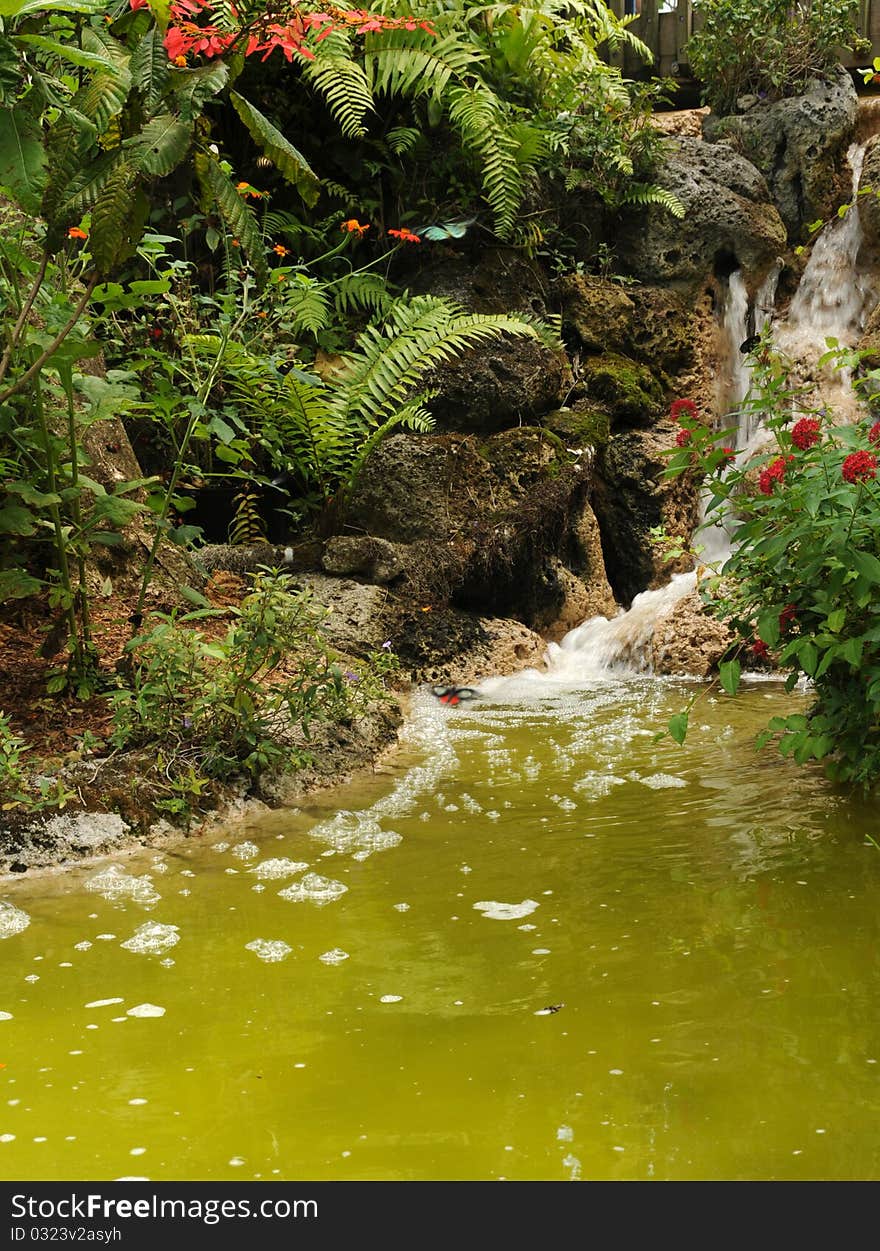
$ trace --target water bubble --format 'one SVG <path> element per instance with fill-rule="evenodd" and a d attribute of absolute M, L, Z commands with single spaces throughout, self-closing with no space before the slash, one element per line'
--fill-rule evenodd
<path fill-rule="evenodd" d="M 245 841 L 232 848 L 231 854 L 236 858 L 244 860 L 252 859 L 259 854 L 259 847 L 254 843 L 250 841 Z"/>
<path fill-rule="evenodd" d="M 394 909 L 400 912 L 405 912 L 410 910 L 410 905 L 405 902 L 401 902 L 393 905 Z"/>
<path fill-rule="evenodd" d="M 15 1134 L 5 1133 L 0 1135 L 0 1143 L 7 1143 L 15 1141 Z"/>
<path fill-rule="evenodd" d="M 139 1018 L 157 1018 L 165 1015 L 166 1009 L 164 1008 L 147 1002 L 135 1006 L 127 1011 L 127 1016 Z"/>
<path fill-rule="evenodd" d="M 307 873 L 302 880 L 279 892 L 279 896 L 285 899 L 293 901 L 310 901 L 320 904 L 324 904 L 335 900 L 348 891 L 348 887 L 344 884 L 314 873 Z"/>
<path fill-rule="evenodd" d="M 292 948 L 281 940 L 275 940 L 255 939 L 245 945 L 246 950 L 250 950 L 266 963 L 283 961 L 291 952 Z"/>
<path fill-rule="evenodd" d="M 403 996 L 397 995 L 384 995 L 380 997 L 379 1003 L 396 1003 L 402 1001 Z"/>
<path fill-rule="evenodd" d="M 309 867 L 308 862 L 301 862 L 286 858 L 277 857 L 265 860 L 247 870 L 262 880 L 279 880 L 296 875 Z"/>
<path fill-rule="evenodd" d="M 473 908 L 483 913 L 486 918 L 491 919 L 506 920 L 517 919 L 527 916 L 539 907 L 539 902 L 527 898 L 518 904 L 511 904 L 494 901 L 479 901 L 473 904 Z"/>
<path fill-rule="evenodd" d="M 156 922 L 148 922 L 138 927 L 132 937 L 120 944 L 122 948 L 139 954 L 158 955 L 163 954 L 179 942 L 179 934 L 177 926 Z"/>
<path fill-rule="evenodd" d="M 0 1021 L 9 1020 L 14 1019 L 12 1014 L 8 1012 L 4 1011 L 0 1011 Z"/>
<path fill-rule="evenodd" d="M 118 865 L 110 865 L 85 882 L 85 890 L 99 894 L 110 902 L 129 900 L 147 906 L 153 905 L 161 898 L 148 875 L 136 877 L 126 873 Z"/>
<path fill-rule="evenodd" d="M 93 944 L 88 940 L 84 940 L 75 944 L 74 945 L 74 950 L 81 951 L 89 950 Z"/>
<path fill-rule="evenodd" d="M 84 1006 L 88 1009 L 114 1005 L 123 1003 L 124 999 L 121 997 L 115 997 L 113 998 L 101 999 L 87 1003 Z"/>
<path fill-rule="evenodd" d="M 339 948 L 335 948 L 322 954 L 318 957 L 320 961 L 328 965 L 334 965 L 339 964 L 350 958 L 348 953 Z"/>

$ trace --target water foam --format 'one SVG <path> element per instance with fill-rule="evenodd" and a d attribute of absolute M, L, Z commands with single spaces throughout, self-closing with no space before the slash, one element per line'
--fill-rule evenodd
<path fill-rule="evenodd" d="M 6 902 L 0 902 L 0 939 L 5 939 L 21 932 L 29 926 L 30 918 L 27 913 Z"/>
<path fill-rule="evenodd" d="M 162 955 L 178 943 L 180 938 L 177 926 L 156 922 L 148 922 L 138 927 L 132 937 L 120 944 L 123 949 L 140 954 L 157 955 Z"/>
<path fill-rule="evenodd" d="M 128 874 L 117 865 L 110 865 L 85 882 L 85 889 L 90 892 L 97 893 L 107 900 L 113 902 L 128 900 L 147 906 L 155 904 L 161 897 L 148 874 L 138 877 Z"/>

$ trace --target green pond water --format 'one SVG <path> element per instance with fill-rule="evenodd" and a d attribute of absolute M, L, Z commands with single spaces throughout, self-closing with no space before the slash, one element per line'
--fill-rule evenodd
<path fill-rule="evenodd" d="M 684 684 L 635 677 L 570 691 L 525 683 L 458 710 L 418 696 L 405 749 L 384 773 L 314 801 L 170 847 L 0 884 L 0 897 L 31 920 L 0 943 L 0 1176 L 4 1179 L 831 1179 L 880 1178 L 880 851 L 865 841 L 880 834 L 875 807 L 839 794 L 817 772 L 753 750 L 753 736 L 769 715 L 799 706 L 774 683 L 755 684 L 735 699 L 702 699 L 685 748 L 652 737 L 688 694 Z"/>

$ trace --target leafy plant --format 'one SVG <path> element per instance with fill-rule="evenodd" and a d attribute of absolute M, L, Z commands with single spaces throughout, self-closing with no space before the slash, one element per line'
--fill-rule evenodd
<path fill-rule="evenodd" d="M 703 86 L 705 100 L 719 113 L 734 112 L 738 98 L 749 93 L 772 100 L 800 93 L 811 77 L 822 76 L 838 63 L 841 47 L 863 52 L 871 46 L 858 36 L 856 21 L 858 10 L 851 0 L 693 0 L 703 24 L 687 43 L 687 58 Z"/>
<path fill-rule="evenodd" d="M 744 405 L 751 415 L 764 421 L 771 447 L 743 465 L 737 462 L 690 410 L 679 415 L 681 429 L 667 472 L 673 476 L 691 469 L 705 474 L 709 493 L 709 524 L 720 515 L 733 530 L 733 549 L 720 574 L 701 583 L 710 610 L 731 626 L 740 639 L 720 670 L 723 688 L 733 695 L 738 688 L 743 667 L 771 659 L 787 673 L 786 688 L 808 679 L 815 701 L 807 714 L 773 718 L 758 745 L 777 738 L 780 751 L 800 762 L 823 760 L 832 778 L 869 787 L 880 778 L 880 493 L 876 479 L 880 424 L 834 425 L 825 412 L 812 406 L 803 387 L 791 382 L 790 366 L 765 337 L 753 356 L 754 384 Z M 686 714 L 680 714 L 670 732 L 681 742 L 687 730 Z M 821 363 L 841 362 L 840 353 L 834 348 Z M 876 391 L 876 378 L 868 374 L 863 385 Z M 841 363 L 852 366 L 856 355 L 846 352 Z"/>

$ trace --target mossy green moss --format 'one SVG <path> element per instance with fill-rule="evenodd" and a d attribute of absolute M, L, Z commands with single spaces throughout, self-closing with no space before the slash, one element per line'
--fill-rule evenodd
<path fill-rule="evenodd" d="M 606 445 L 610 436 L 610 415 L 606 409 L 596 406 L 558 409 L 544 417 L 544 427 L 546 432 L 555 436 L 568 448 L 594 447 L 599 448 Z"/>
<path fill-rule="evenodd" d="M 663 401 L 663 388 L 648 368 L 627 357 L 610 353 L 586 359 L 583 366 L 582 380 L 589 397 L 599 401 L 608 409 L 612 424 L 621 423 L 629 424 L 649 421 L 660 412 Z"/>

